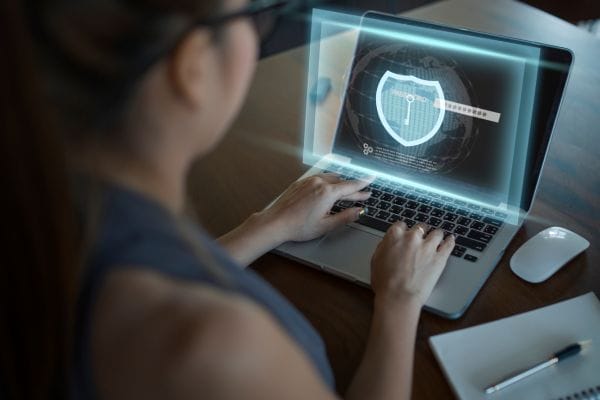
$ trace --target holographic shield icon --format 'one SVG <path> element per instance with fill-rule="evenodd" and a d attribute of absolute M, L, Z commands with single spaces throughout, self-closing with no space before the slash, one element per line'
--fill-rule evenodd
<path fill-rule="evenodd" d="M 445 103 L 444 94 L 439 81 L 430 81 L 421 79 L 411 75 L 402 75 L 387 71 L 379 81 L 376 92 L 376 106 L 378 115 L 382 124 L 391 137 L 404 146 L 415 146 L 426 142 L 434 137 L 441 127 L 445 113 L 444 105 Z"/>

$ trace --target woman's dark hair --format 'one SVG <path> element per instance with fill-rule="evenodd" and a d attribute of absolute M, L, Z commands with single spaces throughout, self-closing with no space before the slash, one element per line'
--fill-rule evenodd
<path fill-rule="evenodd" d="M 0 398 L 29 399 L 68 398 L 69 379 L 75 304 L 78 291 L 82 248 L 80 225 L 74 205 L 68 149 L 71 140 L 98 132 L 107 132 L 119 124 L 137 84 L 148 67 L 175 45 L 194 18 L 211 16 L 219 10 L 219 0 L 79 0 L 35 1 L 3 0 L 0 4 L 0 161 L 1 209 L 3 213 L 0 240 L 3 244 L 0 284 Z"/>
<path fill-rule="evenodd" d="M 42 59 L 48 75 L 49 95 L 61 114 L 68 130 L 77 134 L 80 130 L 107 132 L 115 131 L 127 110 L 127 104 L 142 76 L 151 66 L 175 48 L 182 36 L 186 34 L 198 19 L 209 18 L 219 12 L 221 0 L 81 0 L 41 0 L 39 4 L 30 8 L 30 14 Z"/>
<path fill-rule="evenodd" d="M 74 238 L 74 221 L 66 175 L 62 140 L 51 126 L 42 97 L 29 34 L 25 28 L 27 24 L 19 4 L 13 1 L 3 1 L 0 6 L 0 54 L 1 106 L 0 167 L 2 194 L 1 207 L 4 217 L 1 224 L 2 260 L 2 275 L 0 279 L 0 368 L 1 396 L 8 398 L 39 399 L 64 395 L 72 322 L 72 314 L 75 291 L 77 247 Z"/>

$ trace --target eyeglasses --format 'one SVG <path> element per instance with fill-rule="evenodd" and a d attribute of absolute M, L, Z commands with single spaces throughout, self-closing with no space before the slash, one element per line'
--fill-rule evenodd
<path fill-rule="evenodd" d="M 306 0 L 254 0 L 248 5 L 240 10 L 212 18 L 204 20 L 197 21 L 195 25 L 215 28 L 239 18 L 251 18 L 259 38 L 261 42 L 266 41 L 274 31 L 279 17 L 301 11 L 310 7 L 314 1 Z"/>

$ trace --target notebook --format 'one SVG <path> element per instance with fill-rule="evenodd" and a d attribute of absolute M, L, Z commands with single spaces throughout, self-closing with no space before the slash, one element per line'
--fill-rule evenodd
<path fill-rule="evenodd" d="M 429 341 L 435 356 L 458 398 L 465 400 L 478 399 L 492 400 L 503 399 L 552 399 L 573 398 L 575 394 L 586 393 L 585 397 L 574 397 L 582 399 L 595 397 L 587 395 L 600 390 L 600 302 L 593 292 L 575 298 L 521 314 L 473 327 L 431 337 Z M 511 374 L 546 359 L 555 352 L 572 343 L 592 339 L 592 344 L 576 355 L 500 391 L 486 395 L 483 389 Z"/>

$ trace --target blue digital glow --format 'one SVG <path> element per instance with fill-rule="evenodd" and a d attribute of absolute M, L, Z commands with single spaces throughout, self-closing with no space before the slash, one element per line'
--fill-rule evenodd
<path fill-rule="evenodd" d="M 515 210 L 521 200 L 539 65 L 539 48 L 500 41 L 485 40 L 459 32 L 439 31 L 398 23 L 366 23 L 360 16 L 315 9 L 312 18 L 307 80 L 308 91 L 324 76 L 332 81 L 332 90 L 324 101 L 316 104 L 307 93 L 305 104 L 303 163 L 314 166 L 327 156 L 330 161 L 361 172 L 483 205 Z M 372 42 L 373 50 L 363 50 L 357 42 L 359 34 Z M 492 76 L 478 76 L 477 72 L 495 69 L 505 74 L 496 78 Z M 484 164 L 489 159 L 492 166 Z"/>
<path fill-rule="evenodd" d="M 438 132 L 444 119 L 445 111 L 445 101 L 444 94 L 439 81 L 429 81 L 410 75 L 404 75 L 396 74 L 390 71 L 386 71 L 378 83 L 375 97 L 377 113 L 386 131 L 397 141 L 404 146 L 415 146 L 427 142 Z M 436 101 L 441 105 L 435 108 Z"/>
<path fill-rule="evenodd" d="M 540 65 L 540 60 L 536 57 L 525 57 L 514 55 L 509 52 L 500 52 L 448 40 L 431 38 L 388 29 L 367 27 L 361 27 L 361 17 L 355 15 L 336 12 L 325 10 L 315 9 L 313 13 L 312 20 L 313 26 L 321 24 L 328 25 L 330 30 L 361 30 L 375 35 L 392 39 L 415 43 L 430 47 L 436 47 L 460 52 L 480 55 L 484 57 L 501 59 L 520 62 L 532 63 L 536 66 Z M 545 67 L 549 68 L 564 69 L 563 65 L 558 63 L 544 62 Z M 453 36 L 453 33 L 448 33 L 448 36 Z"/>

